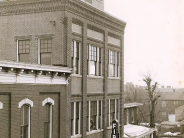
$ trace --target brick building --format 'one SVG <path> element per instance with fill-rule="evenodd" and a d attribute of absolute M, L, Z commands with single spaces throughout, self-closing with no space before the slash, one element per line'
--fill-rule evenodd
<path fill-rule="evenodd" d="M 165 121 L 169 120 L 169 116 L 171 116 L 175 114 L 175 110 L 178 109 L 181 109 L 178 107 L 182 107 L 180 106 L 184 105 L 184 93 L 182 92 L 159 92 L 156 94 L 160 95 L 160 99 L 159 97 L 158 102 L 157 104 L 159 108 L 158 110 L 159 110 L 157 118 L 158 122 L 159 123 L 163 121 Z M 176 110 L 178 111 L 180 110 Z"/>
<path fill-rule="evenodd" d="M 123 138 L 123 86 L 124 82 L 123 69 L 123 63 L 124 31 L 126 23 L 109 15 L 103 11 L 104 0 L 16 0 L 17 1 L 0 2 L 0 123 L 0 136 L 4 138 L 45 138 L 78 138 L 76 137 L 90 138 L 94 137 L 99 138 L 111 138 L 111 123 L 113 119 L 119 120 L 120 137 Z"/>

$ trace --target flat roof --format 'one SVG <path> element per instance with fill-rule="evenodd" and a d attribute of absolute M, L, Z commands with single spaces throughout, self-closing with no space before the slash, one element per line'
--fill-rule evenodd
<path fill-rule="evenodd" d="M 125 125 L 124 128 L 124 134 L 127 136 L 132 138 L 133 137 L 137 138 L 144 137 L 144 136 L 152 134 L 155 130 L 156 131 L 157 130 L 153 128 L 143 127 L 145 126 L 141 126 L 129 124 L 127 125 Z"/>
<path fill-rule="evenodd" d="M 124 108 L 128 108 L 133 107 L 142 106 L 144 104 L 140 103 L 134 102 L 132 103 L 126 103 L 124 104 Z"/>

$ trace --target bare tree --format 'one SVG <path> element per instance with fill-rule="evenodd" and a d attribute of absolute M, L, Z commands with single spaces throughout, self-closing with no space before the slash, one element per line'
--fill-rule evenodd
<path fill-rule="evenodd" d="M 155 107 L 157 103 L 157 101 L 160 96 L 155 93 L 155 91 L 157 87 L 158 83 L 153 81 L 153 78 L 150 72 L 149 72 L 145 74 L 143 72 L 140 76 L 142 77 L 142 79 L 146 84 L 146 90 L 148 94 L 150 105 L 149 103 L 150 110 L 149 108 L 150 122 L 150 127 L 154 128 L 155 126 Z"/>

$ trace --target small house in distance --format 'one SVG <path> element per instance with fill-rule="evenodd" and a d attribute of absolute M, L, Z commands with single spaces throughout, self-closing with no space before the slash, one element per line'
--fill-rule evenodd
<path fill-rule="evenodd" d="M 150 128 L 143 126 L 138 125 L 137 114 L 138 107 L 144 105 L 141 103 L 134 102 L 132 103 L 125 103 L 124 106 L 124 137 L 129 137 L 140 138 L 144 137 L 148 138 L 152 138 L 153 136 L 153 134 L 155 130 L 156 129 Z"/>

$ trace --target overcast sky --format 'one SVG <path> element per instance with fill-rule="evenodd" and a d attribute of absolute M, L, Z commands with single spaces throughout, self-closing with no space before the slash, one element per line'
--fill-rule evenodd
<path fill-rule="evenodd" d="M 105 11 L 110 14 L 126 22 L 127 24 L 125 30 L 125 46 L 124 50 L 125 58 L 125 82 L 134 82 L 135 84 L 142 85 L 143 83 L 139 76 L 140 72 L 152 71 L 155 81 L 158 81 L 160 85 L 169 85 L 175 87 L 184 87 L 184 0 L 105 0 Z"/>

